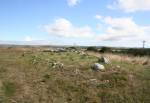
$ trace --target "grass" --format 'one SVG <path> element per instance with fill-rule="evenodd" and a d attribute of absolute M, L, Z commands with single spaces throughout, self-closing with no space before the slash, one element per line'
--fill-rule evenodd
<path fill-rule="evenodd" d="M 5 96 L 9 97 L 14 95 L 16 91 L 16 87 L 14 83 L 10 82 L 4 82 L 3 85 L 2 90 L 4 90 L 4 92 Z"/>
<path fill-rule="evenodd" d="M 85 56 L 76 53 L 70 52 L 56 53 L 35 51 L 31 52 L 23 51 L 16 50 L 12 48 L 11 50 L 0 51 L 0 102 L 5 103 L 15 103 L 13 102 L 20 103 L 149 103 L 150 99 L 150 88 L 149 90 L 150 84 L 150 69 L 149 65 L 143 65 L 139 63 L 135 64 L 132 61 L 133 58 L 128 56 L 122 56 L 126 59 L 117 59 L 122 58 L 120 55 L 106 54 L 105 55 L 110 57 L 111 64 L 105 64 L 106 70 L 103 72 L 98 72 L 91 69 L 92 64 L 98 61 L 97 56 L 101 55 L 94 53 L 94 55 L 89 53 L 89 55 Z M 49 62 L 59 62 L 64 64 L 64 68 L 62 69 L 58 67 L 52 68 Z M 140 60 L 139 56 L 137 61 L 141 61 Z M 121 66 L 118 68 L 117 66 Z"/>

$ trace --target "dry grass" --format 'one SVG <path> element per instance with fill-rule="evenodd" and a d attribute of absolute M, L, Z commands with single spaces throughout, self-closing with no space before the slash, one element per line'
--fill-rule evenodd
<path fill-rule="evenodd" d="M 121 54 L 115 54 L 109 53 L 105 54 L 101 54 L 93 52 L 90 52 L 89 55 L 92 55 L 98 57 L 104 56 L 110 59 L 111 60 L 113 60 L 121 62 L 127 62 L 135 64 L 144 65 L 150 65 L 150 57 L 146 56 L 141 56 L 143 57 L 138 56 L 134 56 Z"/>
<path fill-rule="evenodd" d="M 3 103 L 149 103 L 150 91 L 149 87 L 150 85 L 150 75 L 149 77 L 150 70 L 148 66 L 149 65 L 133 64 L 129 61 L 129 57 L 121 61 L 121 57 L 123 59 L 123 55 L 119 56 L 111 54 L 104 54 L 111 59 L 111 64 L 105 65 L 107 69 L 103 72 L 97 72 L 91 70 L 91 65 L 99 60 L 94 56 L 101 56 L 98 54 L 92 54 L 92 56 L 85 56 L 75 53 L 68 52 L 64 53 L 54 53 L 34 51 L 32 52 L 24 50 L 19 52 L 14 50 L 10 51 L 6 49 L 5 52 L 0 50 L 0 102 Z M 48 61 L 58 61 L 64 64 L 64 69 L 57 67 L 53 68 L 49 65 Z M 121 67 L 117 69 L 116 65 L 120 65 Z M 32 62 L 36 60 L 36 63 Z M 123 62 L 128 61 L 130 62 Z"/>
<path fill-rule="evenodd" d="M 142 57 L 139 57 L 138 55 L 138 57 L 126 55 L 120 55 L 122 54 L 118 55 L 110 54 L 106 54 L 106 57 L 108 57 L 113 60 L 121 61 L 122 62 L 127 61 L 125 62 L 133 63 L 137 64 L 146 65 L 150 64 L 150 58 L 146 56 Z"/>

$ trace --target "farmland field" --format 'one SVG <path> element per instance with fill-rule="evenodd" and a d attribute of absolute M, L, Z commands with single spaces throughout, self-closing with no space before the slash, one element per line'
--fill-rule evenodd
<path fill-rule="evenodd" d="M 0 51 L 0 103 L 150 103 L 150 66 L 149 57 L 132 57 L 126 55 L 108 54 L 103 54 L 91 52 L 86 52 L 86 56 L 81 53 L 73 52 L 66 51 L 68 52 L 44 52 L 39 50 L 35 50 L 18 48 L 1 48 Z M 95 71 L 90 68 L 92 64 L 98 62 L 98 57 L 102 55 L 109 58 L 110 62 L 109 64 L 104 64 L 106 69 L 103 71 Z M 63 64 L 63 67 L 58 66 L 54 66 L 50 63 L 55 62 Z"/>

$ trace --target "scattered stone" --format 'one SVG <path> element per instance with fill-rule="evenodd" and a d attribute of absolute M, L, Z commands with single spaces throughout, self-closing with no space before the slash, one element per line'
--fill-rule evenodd
<path fill-rule="evenodd" d="M 79 69 L 75 69 L 75 74 L 77 74 L 75 75 L 80 74 L 80 70 Z"/>
<path fill-rule="evenodd" d="M 60 67 L 58 68 L 62 68 L 60 69 L 64 68 L 64 64 L 62 63 L 60 63 L 56 64 Z"/>
<path fill-rule="evenodd" d="M 56 68 L 57 67 L 62 69 L 64 66 L 64 64 L 59 62 L 53 62 L 52 64 L 52 68 Z"/>
<path fill-rule="evenodd" d="M 98 83 L 97 79 L 90 79 L 88 82 L 91 84 L 96 85 Z"/>
<path fill-rule="evenodd" d="M 122 68 L 118 65 L 115 67 L 120 68 Z"/>
<path fill-rule="evenodd" d="M 83 51 L 81 51 L 80 53 L 81 55 L 85 55 L 87 54 Z"/>
<path fill-rule="evenodd" d="M 98 71 L 96 70 L 101 70 L 101 71 L 105 70 L 105 69 L 104 65 L 98 63 L 94 63 L 94 66 L 93 64 L 92 69 Z"/>
<path fill-rule="evenodd" d="M 57 48 L 57 52 L 66 52 L 68 51 L 64 48 Z"/>
<path fill-rule="evenodd" d="M 73 51 L 76 53 L 78 53 L 78 51 Z"/>
<path fill-rule="evenodd" d="M 105 83 L 109 83 L 111 81 L 107 80 L 102 81 Z"/>
<path fill-rule="evenodd" d="M 110 62 L 108 58 L 101 56 L 103 57 L 99 58 L 98 62 L 102 63 L 109 64 Z"/>

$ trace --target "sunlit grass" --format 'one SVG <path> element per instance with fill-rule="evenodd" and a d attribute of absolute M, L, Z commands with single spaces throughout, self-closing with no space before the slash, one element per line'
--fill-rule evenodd
<path fill-rule="evenodd" d="M 106 70 L 102 72 L 100 70 L 99 72 L 91 70 L 91 65 L 96 62 L 98 62 L 97 54 L 91 55 L 87 55 L 85 56 L 77 53 L 69 52 L 58 53 L 44 52 L 37 51 L 35 52 L 20 52 L 18 53 L 14 51 L 13 53 L 8 51 L 9 52 L 0 52 L 0 60 L 0 81 L 2 81 L 1 85 L 0 96 L 2 96 L 3 102 L 7 101 L 10 103 L 14 101 L 18 103 L 48 103 L 46 102 L 55 103 L 148 103 L 150 95 L 150 88 L 149 90 L 150 82 L 150 74 L 149 76 L 150 70 L 149 65 L 135 64 L 130 61 L 130 57 L 127 59 L 122 60 L 120 59 L 116 59 L 116 55 L 110 54 L 109 55 L 111 63 L 109 64 L 105 64 Z M 48 62 L 60 62 L 64 64 L 64 68 L 60 69 L 59 67 L 53 68 Z M 117 58 L 121 58 L 118 54 Z M 94 79 L 96 81 L 90 81 Z M 99 56 L 102 54 L 98 54 Z M 105 55 L 108 56 L 108 54 Z"/>

